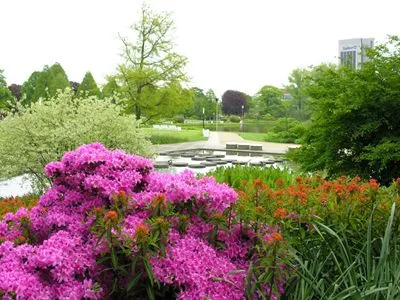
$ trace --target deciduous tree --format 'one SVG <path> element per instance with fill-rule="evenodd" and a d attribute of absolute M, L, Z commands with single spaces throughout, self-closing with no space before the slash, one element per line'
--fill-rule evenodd
<path fill-rule="evenodd" d="M 242 115 L 243 112 L 247 112 L 248 106 L 247 100 L 245 94 L 241 92 L 233 90 L 228 90 L 223 94 L 222 99 L 222 109 L 224 114 L 231 115 Z M 242 108 L 243 105 L 243 110 Z"/>
<path fill-rule="evenodd" d="M 136 38 L 132 41 L 125 37 L 120 37 L 124 48 L 122 56 L 124 61 L 118 68 L 116 76 L 112 77 L 117 83 L 121 96 L 127 99 L 126 106 L 129 113 L 135 114 L 138 120 L 144 115 L 146 119 L 155 118 L 180 112 L 185 105 L 190 104 L 193 95 L 182 87 L 182 83 L 187 81 L 188 79 L 184 71 L 187 61 L 186 57 L 179 54 L 174 51 L 174 44 L 172 36 L 173 28 L 173 21 L 170 15 L 166 13 L 159 13 L 153 12 L 148 6 L 143 6 L 141 10 L 141 20 L 131 27 Z"/>
<path fill-rule="evenodd" d="M 368 51 L 369 62 L 364 62 L 361 70 L 356 70 L 346 67 L 340 67 L 328 65 L 321 65 L 313 70 L 310 84 L 306 92 L 312 99 L 312 122 L 303 139 L 302 147 L 292 155 L 306 171 L 326 170 L 330 176 L 345 175 L 358 175 L 365 178 L 375 177 L 385 184 L 389 183 L 400 174 L 400 124 L 398 120 L 400 113 L 400 41 L 398 37 L 391 37 L 388 43 L 377 47 Z"/>

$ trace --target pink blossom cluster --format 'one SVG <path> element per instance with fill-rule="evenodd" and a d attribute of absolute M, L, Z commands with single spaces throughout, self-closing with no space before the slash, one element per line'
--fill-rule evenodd
<path fill-rule="evenodd" d="M 244 284 L 245 270 L 238 269 L 228 258 L 218 255 L 215 249 L 202 240 L 189 235 L 178 240 L 175 244 L 168 247 L 166 258 L 159 257 L 152 260 L 153 270 L 158 279 L 165 283 L 183 287 L 185 288 L 178 295 L 178 299 L 207 299 L 208 297 L 212 299 L 244 299 Z"/>
<path fill-rule="evenodd" d="M 115 195 L 122 193 L 127 196 L 129 208 L 115 217 L 122 218 L 120 231 L 113 229 L 113 234 L 118 235 L 120 240 L 134 239 L 137 228 L 150 222 L 152 201 L 160 193 L 176 215 L 164 216 L 170 224 L 165 256 L 157 255 L 151 259 L 153 271 L 157 281 L 179 290 L 179 299 L 243 299 L 246 273 L 248 266 L 246 256 L 252 244 L 250 233 L 245 240 L 235 225 L 230 233 L 218 228 L 216 238 L 223 247 L 217 247 L 208 239 L 215 228 L 211 221 L 215 213 L 220 215 L 236 203 L 237 193 L 225 184 L 218 184 L 213 177 L 197 179 L 190 170 L 177 174 L 158 173 L 154 171 L 151 161 L 145 158 L 127 154 L 120 150 L 110 151 L 98 143 L 82 146 L 64 155 L 60 161 L 48 164 L 44 170 L 54 184 L 41 198 L 38 205 L 30 210 L 21 209 L 14 214 L 7 214 L 0 222 L 0 294 L 7 298 L 15 295 L 19 299 L 102 299 L 112 283 L 104 281 L 106 271 L 96 263 L 99 252 L 98 237 L 91 229 L 96 217 L 93 212 L 97 207 L 108 211 L 116 201 Z M 182 215 L 187 217 L 185 231 L 180 229 Z M 139 249 L 134 244 L 131 249 L 133 254 Z M 190 211 L 186 205 L 191 205 Z"/>

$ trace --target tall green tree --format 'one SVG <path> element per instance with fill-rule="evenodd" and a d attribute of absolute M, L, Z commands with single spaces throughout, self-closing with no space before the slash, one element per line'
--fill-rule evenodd
<path fill-rule="evenodd" d="M 56 95 L 58 90 L 63 90 L 68 87 L 71 87 L 67 76 L 63 68 L 59 63 L 54 63 L 51 67 L 45 66 L 42 71 L 36 71 L 32 73 L 28 80 L 24 82 L 22 89 L 24 95 L 25 95 L 27 103 L 36 102 L 40 98 L 47 99 Z"/>
<path fill-rule="evenodd" d="M 400 41 L 398 37 L 391 37 L 388 43 L 368 50 L 369 61 L 364 63 L 360 70 L 355 70 L 345 67 L 340 67 L 329 65 L 322 65 L 315 68 L 312 72 L 310 85 L 307 89 L 307 93 L 312 99 L 312 123 L 303 138 L 302 147 L 291 156 L 307 171 L 326 170 L 330 176 L 345 175 L 358 175 L 365 178 L 375 177 L 385 184 L 389 183 L 400 174 L 400 124 L 398 120 L 400 113 Z"/>
<path fill-rule="evenodd" d="M 12 110 L 13 104 L 11 103 L 15 102 L 15 98 L 13 97 L 11 92 L 7 86 L 6 80 L 4 75 L 3 74 L 4 71 L 0 69 L 0 119 L 5 116 L 8 112 Z"/>
<path fill-rule="evenodd" d="M 215 114 L 215 106 L 216 108 L 215 97 L 216 99 L 214 92 L 211 90 L 208 91 L 208 94 L 205 94 L 203 90 L 197 87 L 193 87 L 191 90 L 194 96 L 193 99 L 193 105 L 188 107 L 186 110 L 186 114 L 201 119 L 204 117 L 206 119 L 212 119 Z M 204 110 L 204 116 L 203 113 L 203 108 Z"/>
<path fill-rule="evenodd" d="M 182 83 L 187 82 L 188 79 L 184 71 L 187 61 L 186 57 L 179 54 L 174 51 L 174 44 L 172 36 L 174 22 L 168 13 L 156 13 L 146 6 L 142 6 L 140 21 L 134 24 L 131 28 L 135 36 L 133 43 L 128 38 L 120 37 L 124 47 L 122 56 L 124 61 L 117 69 L 117 73 L 113 78 L 117 83 L 122 97 L 127 99 L 127 111 L 136 115 L 137 120 L 144 115 L 146 119 L 156 118 L 161 116 L 172 115 L 177 112 L 182 111 L 182 107 L 190 104 L 193 95 L 183 88 Z"/>
<path fill-rule="evenodd" d="M 292 97 L 292 102 L 294 110 L 293 117 L 300 120 L 305 120 L 309 118 L 310 114 L 308 109 L 307 102 L 308 98 L 305 91 L 307 83 L 310 79 L 310 69 L 305 69 L 297 68 L 291 72 L 288 79 L 289 83 L 286 87 L 287 91 L 289 92 Z"/>
<path fill-rule="evenodd" d="M 78 88 L 77 93 L 79 96 L 83 96 L 87 95 L 88 96 L 95 96 L 100 97 L 100 91 L 95 80 L 94 79 L 91 73 L 92 72 L 86 72 L 86 73 L 81 83 Z"/>
<path fill-rule="evenodd" d="M 282 90 L 276 87 L 268 85 L 264 85 L 255 96 L 255 100 L 257 103 L 258 109 L 260 114 L 270 114 L 274 116 L 280 117 L 284 116 L 284 112 L 285 110 L 282 103 L 283 94 Z"/>

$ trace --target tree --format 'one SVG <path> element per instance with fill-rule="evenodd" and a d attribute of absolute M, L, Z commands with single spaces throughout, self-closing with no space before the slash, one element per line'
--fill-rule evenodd
<path fill-rule="evenodd" d="M 248 106 L 247 100 L 245 94 L 241 92 L 232 90 L 228 90 L 223 94 L 222 99 L 222 109 L 224 114 L 231 115 L 237 115 L 241 116 L 243 112 L 247 112 Z M 242 108 L 243 105 L 243 110 Z"/>
<path fill-rule="evenodd" d="M 205 118 L 206 119 L 210 119 L 214 117 L 216 104 L 215 101 L 216 98 L 214 92 L 211 90 L 207 91 L 206 95 L 203 90 L 197 87 L 194 87 L 190 89 L 193 94 L 193 102 L 191 106 L 186 107 L 184 113 L 186 117 L 192 116 L 201 119 Z M 203 114 L 203 108 L 204 110 L 204 117 Z"/>
<path fill-rule="evenodd" d="M 326 170 L 330 176 L 347 175 L 358 175 L 367 179 L 371 177 L 379 179 L 381 183 L 388 184 L 400 174 L 400 125 L 398 118 L 400 111 L 400 42 L 398 37 L 391 37 L 388 43 L 367 51 L 369 61 L 364 63 L 360 70 L 329 65 L 322 65 L 312 70 L 310 85 L 307 89 L 307 93 L 312 99 L 312 123 L 303 138 L 302 147 L 291 155 L 306 171 L 321 170 Z"/>
<path fill-rule="evenodd" d="M 137 127 L 138 123 L 133 115 L 123 115 L 121 106 L 112 103 L 111 99 L 99 99 L 95 97 L 87 97 L 81 98 L 77 97 L 68 89 L 45 101 L 32 103 L 30 107 L 24 109 L 17 114 L 10 115 L 0 122 L 0 178 L 9 178 L 23 174 L 30 174 L 39 185 L 43 186 L 45 180 L 43 169 L 46 164 L 52 161 L 60 159 L 64 152 L 69 151 L 80 145 L 97 141 L 102 143 L 108 147 L 114 149 L 120 148 L 128 152 L 144 155 L 151 155 L 150 143 L 146 140 L 144 135 Z"/>
<path fill-rule="evenodd" d="M 8 88 L 11 92 L 13 96 L 14 97 L 15 97 L 17 101 L 20 101 L 22 97 L 22 85 L 14 84 L 14 83 L 10 85 L 9 84 Z"/>
<path fill-rule="evenodd" d="M 100 97 L 100 91 L 91 73 L 92 72 L 86 72 L 86 73 L 76 93 L 80 96 L 95 96 Z"/>
<path fill-rule="evenodd" d="M 259 92 L 255 95 L 255 99 L 260 114 L 270 114 L 277 117 L 284 117 L 284 108 L 282 105 L 283 91 L 276 87 L 268 85 L 261 87 Z"/>
<path fill-rule="evenodd" d="M 58 90 L 63 90 L 68 87 L 71 87 L 67 76 L 61 65 L 58 63 L 54 63 L 51 67 L 45 66 L 42 71 L 36 71 L 32 73 L 28 80 L 24 82 L 22 90 L 26 97 L 27 103 L 36 102 L 40 98 L 47 99 L 55 96 Z"/>
<path fill-rule="evenodd" d="M 4 117 L 8 112 L 12 110 L 15 99 L 12 94 L 7 85 L 5 78 L 3 74 L 3 70 L 0 69 L 0 119 Z"/>
<path fill-rule="evenodd" d="M 124 47 L 123 56 L 124 62 L 118 67 L 116 75 L 109 77 L 117 82 L 121 96 L 127 99 L 126 105 L 128 113 L 134 113 L 139 120 L 144 114 L 147 119 L 155 118 L 161 116 L 172 115 L 186 105 L 191 101 L 193 95 L 182 87 L 182 83 L 187 81 L 188 79 L 184 71 L 187 61 L 185 57 L 173 51 L 174 44 L 171 35 L 173 28 L 173 21 L 168 13 L 156 13 L 152 11 L 144 5 L 141 10 L 141 17 L 140 21 L 132 26 L 131 28 L 136 35 L 136 41 L 130 42 L 126 37 L 120 37 Z"/>
<path fill-rule="evenodd" d="M 77 94 L 78 89 L 80 84 L 79 83 L 74 81 L 70 81 L 70 83 L 69 81 L 70 87 L 75 94 Z"/>
<path fill-rule="evenodd" d="M 113 97 L 117 95 L 120 89 L 120 88 L 117 83 L 115 78 L 113 77 L 111 77 L 107 79 L 107 83 L 102 87 L 102 91 L 101 93 L 103 97 Z"/>
<path fill-rule="evenodd" d="M 289 81 L 289 85 L 285 87 L 292 97 L 292 102 L 296 112 L 292 116 L 300 120 L 304 120 L 309 118 L 309 112 L 307 108 L 307 100 L 308 98 L 305 93 L 306 85 L 310 78 L 310 70 L 297 68 L 298 69 L 293 70 L 288 79 Z"/>

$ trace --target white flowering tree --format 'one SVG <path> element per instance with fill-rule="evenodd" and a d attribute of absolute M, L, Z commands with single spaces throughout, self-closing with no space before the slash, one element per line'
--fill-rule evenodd
<path fill-rule="evenodd" d="M 37 187 L 42 187 L 46 185 L 43 169 L 47 163 L 60 159 L 64 152 L 74 149 L 80 145 L 97 141 L 112 149 L 122 149 L 129 153 L 133 153 L 146 156 L 152 156 L 151 144 L 137 126 L 138 122 L 133 115 L 126 115 L 122 113 L 121 106 L 108 99 L 99 99 L 95 97 L 76 98 L 71 90 L 67 90 L 48 100 L 35 102 L 28 108 L 23 108 L 16 114 L 10 115 L 0 122 L 0 178 L 10 178 L 17 175 L 26 174 L 32 176 Z"/>

